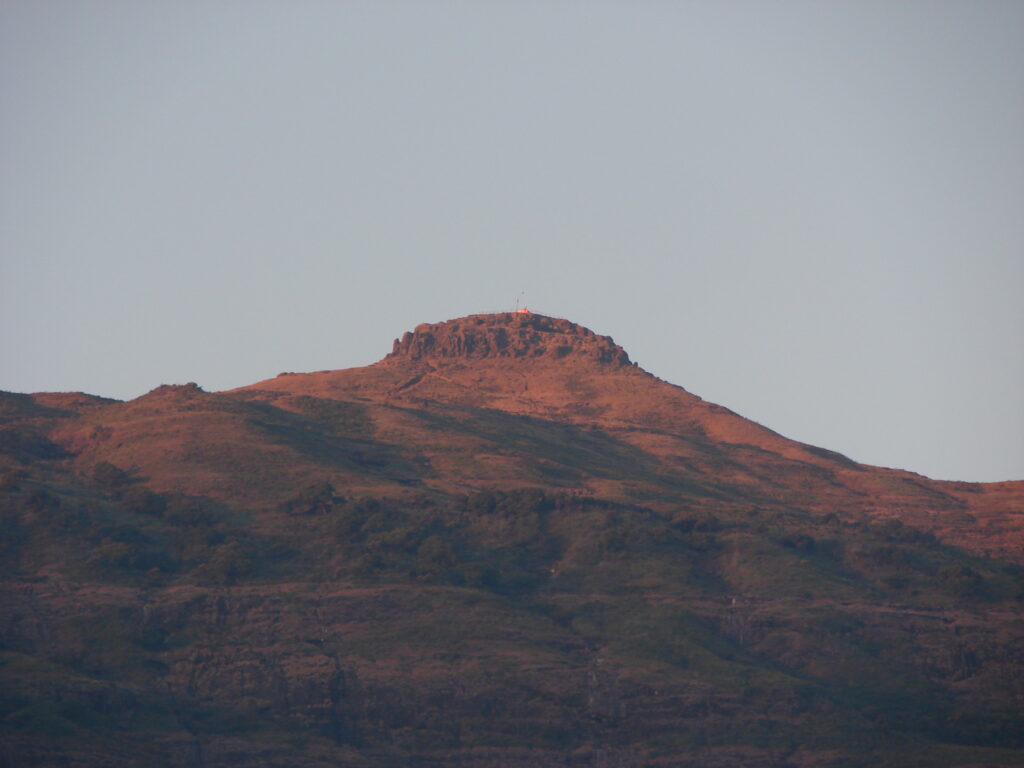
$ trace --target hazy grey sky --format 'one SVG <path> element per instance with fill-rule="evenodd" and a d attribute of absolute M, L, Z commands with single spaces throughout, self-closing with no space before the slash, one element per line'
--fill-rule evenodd
<path fill-rule="evenodd" d="M 0 388 L 15 391 L 76 390 L 130 399 L 162 383 L 195 381 L 210 391 L 238 386 L 279 373 L 365 365 L 385 355 L 394 337 L 422 322 L 510 308 L 522 289 L 528 306 L 611 335 L 647 370 L 787 435 L 875 464 L 896 466 L 943 479 L 1024 479 L 1024 3 L 1014 1 L 788 2 L 186 2 L 0 2 Z"/>

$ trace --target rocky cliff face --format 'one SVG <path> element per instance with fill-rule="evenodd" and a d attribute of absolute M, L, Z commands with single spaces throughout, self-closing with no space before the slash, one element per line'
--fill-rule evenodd
<path fill-rule="evenodd" d="M 567 320 L 529 313 L 500 313 L 471 316 L 436 324 L 422 324 L 395 341 L 390 358 L 449 361 L 459 359 L 533 358 L 587 360 L 611 366 L 627 366 L 631 364 L 627 353 L 608 336 L 599 336 L 592 331 Z"/>

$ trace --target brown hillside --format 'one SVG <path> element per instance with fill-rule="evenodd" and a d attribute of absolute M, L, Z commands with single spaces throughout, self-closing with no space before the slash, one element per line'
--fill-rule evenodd
<path fill-rule="evenodd" d="M 666 768 L 877 768 L 1021 765 L 1024 752 L 1024 483 L 942 483 L 905 471 L 861 465 L 833 452 L 794 441 L 641 370 L 613 340 L 557 317 L 503 312 L 420 326 L 396 340 L 390 354 L 369 367 L 280 376 L 232 391 L 207 393 L 194 384 L 162 386 L 127 403 L 72 392 L 0 396 L 0 765 L 142 768 L 158 765 L 204 768 L 447 765 L 475 768 L 659 766 Z"/>
<path fill-rule="evenodd" d="M 34 395 L 33 402 L 51 409 L 36 421 L 58 447 L 68 451 L 82 474 L 102 460 L 134 472 L 157 490 L 175 490 L 254 504 L 278 503 L 295 484 L 327 481 L 346 492 L 463 492 L 481 488 L 541 485 L 621 500 L 715 499 L 720 502 L 794 506 L 847 519 L 899 519 L 981 552 L 992 550 L 1024 562 L 1024 483 L 980 484 L 938 482 L 908 472 L 860 465 L 836 453 L 797 442 L 662 380 L 636 366 L 613 340 L 566 320 L 534 314 L 501 313 L 421 325 L 394 342 L 392 352 L 376 364 L 361 368 L 280 376 L 229 392 L 207 393 L 195 386 L 164 386 L 125 404 L 72 395 Z"/>
<path fill-rule="evenodd" d="M 537 314 L 474 315 L 438 324 L 424 324 L 395 341 L 392 353 L 376 364 L 364 368 L 299 375 L 285 375 L 235 391 L 242 397 L 270 397 L 287 407 L 280 394 L 375 404 L 374 420 L 388 440 L 419 446 L 422 458 L 435 465 L 444 461 L 433 446 L 437 437 L 401 415 L 403 409 L 452 414 L 475 408 L 601 431 L 621 445 L 635 448 L 655 463 L 660 476 L 693 481 L 705 488 L 721 488 L 752 500 L 802 504 L 818 511 L 883 518 L 898 517 L 949 539 L 983 550 L 992 548 L 1024 561 L 1024 482 L 991 485 L 932 481 L 914 473 L 864 466 L 832 452 L 793 441 L 639 369 L 610 337 L 600 336 L 569 321 Z M 513 481 L 527 471 L 500 446 L 500 435 L 484 444 L 466 444 L 476 469 L 442 463 L 441 484 L 457 478 L 464 487 L 478 487 L 502 479 Z M 574 484 L 599 493 L 628 490 L 628 480 L 588 477 Z M 449 434 L 442 452 L 452 453 Z"/>

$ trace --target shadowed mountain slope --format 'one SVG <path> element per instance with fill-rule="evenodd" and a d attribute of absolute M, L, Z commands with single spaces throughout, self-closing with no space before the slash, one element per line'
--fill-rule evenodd
<path fill-rule="evenodd" d="M 395 341 L 390 355 L 364 368 L 281 375 L 237 390 L 209 394 L 195 385 L 163 386 L 127 403 L 81 394 L 0 395 L 0 483 L 3 493 L 2 714 L 11 765 L 573 765 L 732 766 L 1019 765 L 1024 757 L 1024 620 L 1024 483 L 942 483 L 905 471 L 865 466 L 826 449 L 800 444 L 645 372 L 613 340 L 565 320 L 527 313 L 499 313 L 419 326 Z"/>

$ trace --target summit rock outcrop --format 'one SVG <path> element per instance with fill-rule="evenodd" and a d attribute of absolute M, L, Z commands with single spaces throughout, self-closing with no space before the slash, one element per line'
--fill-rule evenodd
<path fill-rule="evenodd" d="M 570 321 L 538 314 L 517 312 L 473 315 L 440 323 L 422 324 L 395 341 L 388 359 L 437 360 L 505 358 L 585 359 L 612 366 L 632 366 L 627 353 L 608 336 L 601 336 L 586 328 Z"/>

